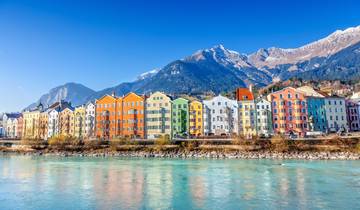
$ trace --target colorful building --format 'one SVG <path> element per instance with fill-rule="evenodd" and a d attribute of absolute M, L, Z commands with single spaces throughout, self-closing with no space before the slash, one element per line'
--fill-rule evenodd
<path fill-rule="evenodd" d="M 304 93 L 295 89 L 291 87 L 286 87 L 286 88 L 272 93 L 267 96 L 268 101 L 270 101 L 272 106 L 273 127 L 275 133 L 288 134 L 294 134 L 304 136 L 308 130 L 307 111 L 306 97 Z"/>
<path fill-rule="evenodd" d="M 173 137 L 187 137 L 189 134 L 189 100 L 188 100 L 184 98 L 178 98 L 172 101 L 172 133 Z"/>
<path fill-rule="evenodd" d="M 17 119 L 17 133 L 16 138 L 22 138 L 23 134 L 22 136 L 23 129 L 23 125 L 24 123 L 23 121 L 23 117 L 21 113 L 20 115 Z"/>
<path fill-rule="evenodd" d="M 85 136 L 87 137 L 91 137 L 95 136 L 95 119 L 96 105 L 92 102 L 90 102 L 86 104 L 85 109 Z"/>
<path fill-rule="evenodd" d="M 21 138 L 22 130 L 22 118 L 21 114 L 17 114 L 19 115 L 10 115 L 12 116 L 7 119 L 5 130 L 6 128 L 6 137 L 9 138 Z"/>
<path fill-rule="evenodd" d="M 22 134 L 24 138 L 40 138 L 39 131 L 40 131 L 39 127 L 40 123 L 40 114 L 43 110 L 43 107 L 41 103 L 36 107 L 37 108 L 31 110 L 27 110 L 23 112 L 23 134 Z"/>
<path fill-rule="evenodd" d="M 195 101 L 191 101 L 189 107 L 189 132 L 190 136 L 194 136 L 194 137 L 198 136 L 202 136 L 204 135 L 203 132 L 204 128 L 203 127 L 203 105 L 200 101 L 194 100 Z"/>
<path fill-rule="evenodd" d="M 354 101 L 350 100 L 346 100 L 346 106 L 347 118 L 348 126 L 351 132 L 352 131 L 359 131 L 360 129 L 360 116 L 358 110 L 359 112 L 359 104 Z"/>
<path fill-rule="evenodd" d="M 262 97 L 255 99 L 256 113 L 256 129 L 257 135 L 265 135 L 265 136 L 273 134 L 272 116 L 271 103 L 271 102 Z"/>
<path fill-rule="evenodd" d="M 172 108 L 171 103 L 171 98 L 163 93 L 159 92 L 155 92 L 149 96 L 146 100 L 146 134 L 147 138 L 156 138 L 160 136 L 169 135 L 171 138 L 171 124 L 172 126 L 171 117 L 171 110 Z"/>
<path fill-rule="evenodd" d="M 327 120 L 326 116 L 325 101 L 325 97 L 318 97 L 308 96 L 310 97 L 306 97 L 307 101 L 308 114 L 309 130 L 312 131 L 320 131 L 325 133 L 328 132 Z"/>
<path fill-rule="evenodd" d="M 140 96 L 136 94 L 131 92 L 126 95 L 123 99 L 123 106 L 122 104 L 123 109 L 122 122 L 123 122 L 122 127 L 122 131 L 123 129 L 122 135 L 126 137 L 137 138 L 144 138 L 145 134 L 145 98 L 144 96 Z"/>
<path fill-rule="evenodd" d="M 61 135 L 70 136 L 74 136 L 74 108 L 70 107 L 65 107 L 67 108 L 62 109 L 60 113 L 59 114 L 59 130 Z"/>
<path fill-rule="evenodd" d="M 74 119 L 73 128 L 74 132 L 74 136 L 81 139 L 85 137 L 85 112 L 86 114 L 85 106 L 83 105 L 75 108 L 73 115 Z"/>
<path fill-rule="evenodd" d="M 47 140 L 48 136 L 48 132 L 49 114 L 50 109 L 48 109 L 40 113 L 39 130 L 39 135 L 40 139 L 42 139 Z"/>
<path fill-rule="evenodd" d="M 251 89 L 243 88 L 238 88 L 236 91 L 236 97 L 238 102 L 239 124 L 239 134 L 244 136 L 248 138 L 250 138 L 257 135 L 256 122 L 256 108 L 253 93 L 249 90 Z"/>
<path fill-rule="evenodd" d="M 230 135 L 239 134 L 238 119 L 238 105 L 237 101 L 229 99 L 223 96 L 219 95 L 209 100 L 204 100 L 203 103 L 204 107 L 203 109 L 204 131 L 204 135 Z"/>
<path fill-rule="evenodd" d="M 96 136 L 100 138 L 108 139 L 123 135 L 122 134 L 122 103 L 123 98 L 119 97 L 119 98 L 114 94 L 110 95 L 106 95 L 96 101 Z"/>
<path fill-rule="evenodd" d="M 325 110 L 326 114 L 327 126 L 330 132 L 336 132 L 340 130 L 348 130 L 347 120 L 346 113 L 346 106 L 345 99 L 341 97 L 333 96 L 329 96 L 331 97 L 325 97 Z"/>

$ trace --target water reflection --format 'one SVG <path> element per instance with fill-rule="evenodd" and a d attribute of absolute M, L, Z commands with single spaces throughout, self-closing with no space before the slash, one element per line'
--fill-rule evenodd
<path fill-rule="evenodd" d="M 297 208 L 304 209 L 352 207 L 360 198 L 359 186 L 360 162 L 343 162 L 339 161 L 327 162 L 315 161 L 311 162 L 295 161 L 286 161 L 285 165 L 279 164 L 275 161 L 263 160 L 188 160 L 132 159 L 71 158 L 11 156 L 0 158 L 0 209 L 24 208 L 29 209 L 88 209 L 145 209 L 214 209 L 263 208 L 276 209 L 281 208 L 286 209 Z M 356 184 L 344 187 L 349 182 Z M 345 201 L 340 201 L 335 198 L 341 198 Z"/>

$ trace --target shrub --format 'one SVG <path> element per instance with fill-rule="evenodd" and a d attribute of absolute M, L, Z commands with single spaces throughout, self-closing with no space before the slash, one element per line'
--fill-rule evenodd
<path fill-rule="evenodd" d="M 46 143 L 44 140 L 35 138 L 34 139 L 30 138 L 25 138 L 27 139 L 22 139 L 21 142 L 22 145 L 27 145 L 29 146 L 33 149 L 40 149 L 46 147 L 47 144 Z"/>
<path fill-rule="evenodd" d="M 165 136 L 161 136 L 156 139 L 155 138 L 154 144 L 157 145 L 170 145 L 171 143 L 169 135 L 163 135 Z"/>
<path fill-rule="evenodd" d="M 85 140 L 84 142 L 83 140 L 84 147 L 87 149 L 92 149 L 94 150 L 102 148 L 104 144 L 104 142 L 100 140 Z"/>
<path fill-rule="evenodd" d="M 52 137 L 48 140 L 49 145 L 53 147 L 55 147 L 59 149 L 66 149 L 68 146 L 72 147 L 79 146 L 81 145 L 81 141 L 76 138 L 72 136 L 63 135 L 60 135 Z"/>
<path fill-rule="evenodd" d="M 280 135 L 275 135 L 270 139 L 271 143 L 271 148 L 275 151 L 280 152 L 284 152 L 289 151 L 289 143 L 287 139 L 284 136 Z"/>

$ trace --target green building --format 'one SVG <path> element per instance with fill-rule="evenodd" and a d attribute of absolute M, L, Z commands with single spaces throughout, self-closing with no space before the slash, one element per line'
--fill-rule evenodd
<path fill-rule="evenodd" d="M 172 133 L 173 137 L 186 137 L 188 136 L 189 126 L 189 101 L 186 99 L 182 98 L 178 98 L 174 100 L 173 99 L 172 106 Z"/>

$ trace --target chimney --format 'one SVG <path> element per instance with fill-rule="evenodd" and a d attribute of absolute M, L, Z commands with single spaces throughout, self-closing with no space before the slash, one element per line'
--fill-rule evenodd
<path fill-rule="evenodd" d="M 249 86 L 249 91 L 252 92 L 253 92 L 253 85 L 251 83 Z"/>
<path fill-rule="evenodd" d="M 111 95 L 114 97 L 115 97 L 115 91 L 113 91 Z"/>

